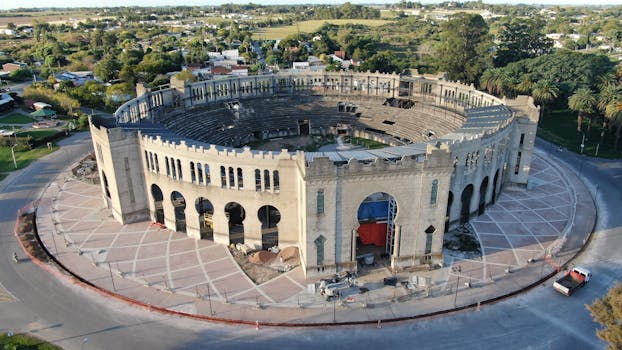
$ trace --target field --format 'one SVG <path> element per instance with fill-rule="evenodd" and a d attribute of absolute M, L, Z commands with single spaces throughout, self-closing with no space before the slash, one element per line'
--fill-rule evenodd
<path fill-rule="evenodd" d="M 29 136 L 36 140 L 36 139 L 40 139 L 57 134 L 59 131 L 56 129 L 47 129 L 43 130 L 34 130 L 16 133 L 18 137 L 25 137 Z"/>
<path fill-rule="evenodd" d="M 35 121 L 34 119 L 26 115 L 19 113 L 12 113 L 5 116 L 1 117 L 0 118 L 0 123 L 9 124 L 24 124 L 31 123 Z"/>
<path fill-rule="evenodd" d="M 358 24 L 372 27 L 376 27 L 387 24 L 392 23 L 392 21 L 379 19 L 337 19 L 335 20 L 311 20 L 299 22 L 293 25 L 266 28 L 262 28 L 256 31 L 253 35 L 253 39 L 262 39 L 271 40 L 282 39 L 288 35 L 300 32 L 311 33 L 316 31 L 325 23 L 329 23 L 338 25 L 351 24 Z"/>
<path fill-rule="evenodd" d="M 51 150 L 45 148 L 38 148 L 23 152 L 15 152 L 15 156 L 18 169 L 25 167 L 33 161 L 46 155 L 52 152 L 58 148 Z M 10 147 L 0 147 L 0 181 L 6 176 L 8 172 L 15 170 Z"/>
<path fill-rule="evenodd" d="M 90 11 L 51 11 L 29 12 L 22 12 L 17 11 L 13 12 L 5 13 L 0 17 L 0 28 L 6 28 L 8 23 L 13 23 L 18 26 L 25 25 L 32 25 L 35 20 L 42 23 L 59 24 L 84 20 L 88 18 L 97 18 L 98 16 Z M 102 19 L 107 17 L 98 17 Z"/>
<path fill-rule="evenodd" d="M 581 152 L 581 143 L 583 139 L 583 134 L 577 131 L 577 113 L 564 109 L 562 110 L 554 110 L 549 114 L 541 117 L 538 129 L 537 136 L 561 146 L 570 151 L 577 153 Z M 585 135 L 583 154 L 595 157 L 598 146 L 598 157 L 609 158 L 622 158 L 622 146 L 616 152 L 613 147 L 614 137 L 611 133 L 605 133 L 602 144 L 600 141 L 600 134 L 602 130 L 602 122 L 596 119 L 592 121 L 589 133 L 587 132 L 588 128 L 588 118 L 583 118 L 582 129 Z"/>

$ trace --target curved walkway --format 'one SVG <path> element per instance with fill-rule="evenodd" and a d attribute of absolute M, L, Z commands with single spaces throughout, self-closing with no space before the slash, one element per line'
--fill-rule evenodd
<path fill-rule="evenodd" d="M 573 173 L 555 163 L 549 162 L 543 153 L 533 159 L 529 190 L 506 188 L 495 205 L 488 208 L 485 214 L 473 220 L 472 225 L 480 240 L 484 255 L 478 260 L 447 256 L 445 267 L 433 271 L 397 274 L 400 280 L 428 281 L 427 287 L 383 286 L 382 278 L 391 275 L 385 268 L 372 271 L 358 279 L 359 285 L 371 290 L 364 294 L 353 294 L 342 303 L 327 302 L 318 295 L 309 292 L 307 286 L 315 281 L 305 279 L 299 267 L 261 285 L 256 285 L 242 272 L 225 247 L 206 241 L 198 241 L 146 222 L 127 225 L 119 225 L 103 207 L 100 186 L 86 184 L 72 178 L 68 172 L 59 175 L 56 181 L 49 185 L 37 207 L 39 235 L 49 251 L 68 269 L 100 288 L 141 303 L 184 313 L 221 319 L 278 324 L 299 324 L 365 322 L 394 319 L 447 311 L 504 296 L 532 285 L 555 270 L 575 255 L 584 244 L 593 227 L 596 214 L 589 192 Z"/>

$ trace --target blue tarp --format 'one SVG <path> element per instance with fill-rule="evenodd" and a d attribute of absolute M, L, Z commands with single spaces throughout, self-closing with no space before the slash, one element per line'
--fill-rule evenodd
<path fill-rule="evenodd" d="M 360 206 L 358 210 L 358 221 L 379 221 L 387 219 L 389 201 L 375 201 L 373 202 L 363 202 Z"/>

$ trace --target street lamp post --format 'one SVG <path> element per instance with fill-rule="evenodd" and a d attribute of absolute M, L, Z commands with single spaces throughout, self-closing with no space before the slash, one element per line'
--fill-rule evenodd
<path fill-rule="evenodd" d="M 457 276 L 457 280 L 455 293 L 454 302 L 454 307 L 457 307 L 457 297 L 459 285 L 460 275 L 461 270 L 461 266 L 459 265 L 457 266 L 452 268 L 452 269 L 454 272 L 458 272 Z"/>

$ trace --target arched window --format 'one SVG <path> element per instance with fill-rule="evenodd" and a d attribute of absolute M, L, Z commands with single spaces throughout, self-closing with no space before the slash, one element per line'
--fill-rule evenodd
<path fill-rule="evenodd" d="M 226 188 L 227 184 L 226 168 L 223 166 L 220 167 L 221 183 L 221 188 Z"/>
<path fill-rule="evenodd" d="M 170 160 L 171 166 L 171 170 L 173 179 L 176 179 L 177 177 L 177 175 L 175 165 L 175 159 L 171 158 Z"/>
<path fill-rule="evenodd" d="M 279 191 L 280 187 L 279 171 L 278 170 L 274 170 L 276 171 L 273 171 L 273 187 L 275 191 Z"/>
<path fill-rule="evenodd" d="M 324 259 L 324 245 L 327 239 L 321 235 L 313 241 L 316 246 L 316 260 L 317 264 L 316 264 L 318 267 L 323 265 Z"/>
<path fill-rule="evenodd" d="M 148 153 L 145 149 L 144 154 L 145 152 L 145 157 L 146 165 L 147 169 L 150 169 L 150 166 Z"/>
<path fill-rule="evenodd" d="M 229 179 L 229 187 L 234 187 L 235 185 L 235 180 L 234 169 L 233 167 L 229 167 L 228 169 Z"/>
<path fill-rule="evenodd" d="M 261 191 L 261 173 L 259 169 L 255 169 L 255 181 L 256 191 L 259 192 Z"/>
<path fill-rule="evenodd" d="M 204 167 L 205 177 L 205 184 L 208 185 L 211 183 L 211 178 L 209 165 L 207 164 L 206 163 Z"/>
<path fill-rule="evenodd" d="M 203 178 L 203 171 L 201 163 L 198 163 L 196 164 L 197 168 L 197 174 L 198 184 L 203 184 L 204 179 Z"/>
<path fill-rule="evenodd" d="M 177 159 L 177 167 L 178 177 L 180 181 L 182 178 L 182 172 L 181 163 L 179 159 Z"/>
<path fill-rule="evenodd" d="M 166 171 L 166 175 L 169 176 L 171 175 L 170 166 L 168 157 L 165 157 Z"/>
<path fill-rule="evenodd" d="M 237 188 L 239 189 L 243 188 L 243 172 L 241 168 L 237 168 Z"/>
<path fill-rule="evenodd" d="M 438 187 L 438 180 L 436 179 L 432 181 L 431 191 L 430 204 L 432 205 L 436 204 L 437 199 Z"/>
<path fill-rule="evenodd" d="M 264 170 L 264 190 L 269 190 L 270 188 L 270 171 L 268 170 Z"/>
<path fill-rule="evenodd" d="M 192 183 L 195 183 L 196 179 L 195 166 L 194 162 L 190 162 L 191 180 Z"/>
<path fill-rule="evenodd" d="M 149 152 L 150 164 L 150 170 L 155 170 L 155 166 L 154 162 L 153 153 Z"/>
<path fill-rule="evenodd" d="M 157 154 L 154 154 L 155 164 L 157 174 L 158 173 L 159 173 L 160 168 L 159 167 L 159 163 Z"/>

